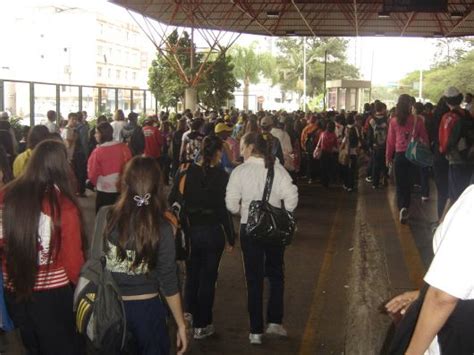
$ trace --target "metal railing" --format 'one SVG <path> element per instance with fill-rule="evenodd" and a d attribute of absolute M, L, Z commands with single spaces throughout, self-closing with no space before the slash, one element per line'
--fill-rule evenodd
<path fill-rule="evenodd" d="M 92 111 L 95 116 L 105 113 L 110 113 L 118 109 L 135 112 L 143 115 L 158 113 L 158 103 L 151 91 L 146 89 L 132 88 L 55 83 L 5 79 L 0 79 L 0 111 L 8 111 L 13 116 L 23 119 L 24 124 L 29 121 L 31 127 L 46 117 L 47 110 L 55 110 L 59 117 L 66 117 L 69 112 L 86 111 Z"/>

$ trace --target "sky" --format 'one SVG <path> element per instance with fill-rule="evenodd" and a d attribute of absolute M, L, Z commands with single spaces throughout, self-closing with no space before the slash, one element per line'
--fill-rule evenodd
<path fill-rule="evenodd" d="M 409 72 L 422 69 L 428 69 L 432 63 L 435 52 L 435 40 L 423 38 L 401 38 L 379 37 L 360 37 L 358 38 L 349 38 L 349 45 L 347 55 L 349 62 L 356 65 L 359 69 L 363 80 L 372 80 L 375 85 L 383 85 L 396 82 Z M 126 10 L 116 5 L 108 3 L 104 0 L 26 0 L 8 1 L 2 0 L 0 4 L 0 12 L 4 21 L 21 15 L 28 6 L 44 5 L 65 4 L 72 6 L 90 7 L 91 9 L 104 8 L 113 15 L 130 19 L 130 16 Z M 258 36 L 242 35 L 236 43 L 242 45 L 247 45 L 253 41 L 264 43 L 268 38 Z"/>

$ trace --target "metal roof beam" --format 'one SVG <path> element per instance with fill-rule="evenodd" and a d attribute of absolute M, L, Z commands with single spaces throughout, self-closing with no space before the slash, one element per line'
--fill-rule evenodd
<path fill-rule="evenodd" d="M 466 13 L 463 18 L 458 21 L 451 29 L 450 31 L 445 34 L 445 36 L 449 36 L 450 35 L 455 31 L 469 18 L 473 11 L 473 8 L 474 6 L 471 6 Z"/>
<path fill-rule="evenodd" d="M 357 0 L 354 0 L 353 5 L 354 3 L 354 17 L 355 25 L 356 35 L 358 38 L 359 34 L 359 28 L 358 13 L 357 4 Z"/>
<path fill-rule="evenodd" d="M 291 2 L 299 14 L 301 18 L 312 35 L 314 37 L 316 37 L 316 35 L 313 30 L 312 28 L 309 24 L 306 19 L 301 12 L 299 8 L 296 4 L 294 0 L 291 0 Z"/>
<path fill-rule="evenodd" d="M 409 15 L 409 17 L 404 27 L 401 32 L 400 36 L 404 36 L 405 33 L 408 28 L 412 22 L 415 18 L 416 14 L 417 13 L 413 12 Z"/>
<path fill-rule="evenodd" d="M 247 15 L 252 21 L 256 22 L 259 26 L 260 27 L 271 36 L 275 35 L 265 26 L 257 19 L 258 14 L 256 15 L 251 14 L 248 10 L 243 7 L 241 2 L 238 0 L 230 0 L 231 3 L 235 5 L 238 9 Z M 263 3 L 264 5 L 266 4 L 264 3 Z"/>

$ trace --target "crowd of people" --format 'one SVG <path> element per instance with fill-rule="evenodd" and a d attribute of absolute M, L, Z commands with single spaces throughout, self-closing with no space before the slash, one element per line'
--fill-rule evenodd
<path fill-rule="evenodd" d="M 35 354 L 77 354 L 83 348 L 75 330 L 72 308 L 72 293 L 87 255 L 88 245 L 77 198 L 86 197 L 86 188 L 95 191 L 97 213 L 104 208 L 109 209 L 104 237 L 106 264 L 121 290 L 129 328 L 140 354 L 167 354 L 170 348 L 167 332 L 167 311 L 171 311 L 177 325 L 178 353 L 187 349 L 186 324 L 192 323 L 194 340 L 204 339 L 214 334 L 213 307 L 219 264 L 224 250 L 232 252 L 236 239 L 232 215 L 240 215 L 240 242 L 247 285 L 248 310 L 250 321 L 249 338 L 250 344 L 262 344 L 264 335 L 288 336 L 284 325 L 284 246 L 261 245 L 246 234 L 250 202 L 262 199 L 268 171 L 275 172 L 269 198 L 270 205 L 294 211 L 298 203 L 297 183 L 312 184 L 318 181 L 326 188 L 342 188 L 350 194 L 356 190 L 359 175 L 376 190 L 388 185 L 390 175 L 394 174 L 400 223 L 408 222 L 413 184 L 420 184 L 422 202 L 430 199 L 430 179 L 435 178 L 439 222 L 456 220 L 455 203 L 470 184 L 474 170 L 474 124 L 472 120 L 472 95 L 468 94 L 463 108 L 463 95 L 455 88 L 449 88 L 437 105 L 417 103 L 410 95 L 400 95 L 396 107 L 389 109 L 381 100 L 365 105 L 363 112 L 328 111 L 319 113 L 262 111 L 255 113 L 233 110 L 184 112 L 180 114 L 162 113 L 141 119 L 132 111 L 127 118 L 122 110 L 117 110 L 112 118 L 99 116 L 92 128 L 86 112 L 70 113 L 67 120 L 59 123 L 56 112 L 49 110 L 45 124 L 15 132 L 9 123 L 7 112 L 0 115 L 0 227 L 1 255 L 7 308 L 27 350 Z M 432 166 L 417 166 L 405 154 L 413 140 L 429 148 L 434 157 Z M 186 275 L 183 290 L 177 272 L 176 233 L 182 228 L 189 243 L 185 257 Z M 417 328 L 412 349 L 422 349 L 437 329 L 427 335 Z M 270 281 L 270 290 L 265 319 L 263 312 L 264 277 Z M 403 295 L 388 306 L 390 311 L 397 312 L 407 304 Z M 181 222 L 170 216 L 170 207 L 179 202 Z M 451 293 L 452 297 L 469 298 L 474 287 L 470 289 Z M 449 234 L 449 221 L 437 228 L 439 233 Z M 430 269 L 427 281 L 439 280 Z M 443 262 L 436 261 L 443 246 L 438 244 L 435 266 Z M 432 286 L 443 290 L 441 281 Z M 468 190 L 461 201 L 472 195 Z"/>

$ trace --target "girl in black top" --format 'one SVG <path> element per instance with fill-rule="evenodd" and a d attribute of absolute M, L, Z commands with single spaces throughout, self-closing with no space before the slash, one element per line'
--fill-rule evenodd
<path fill-rule="evenodd" d="M 227 240 L 229 252 L 234 244 L 234 233 L 230 216 L 225 206 L 225 193 L 228 180 L 228 174 L 218 166 L 222 157 L 223 141 L 217 137 L 213 136 L 204 138 L 200 154 L 201 158 L 198 163 L 192 163 L 186 171 L 186 183 L 184 191 L 184 209 L 189 222 L 188 232 L 190 237 L 191 253 L 186 265 L 187 273 L 185 292 L 185 310 L 193 316 L 194 334 L 194 339 L 202 339 L 213 334 L 214 330 L 212 312 L 216 282 L 220 260 Z"/>

